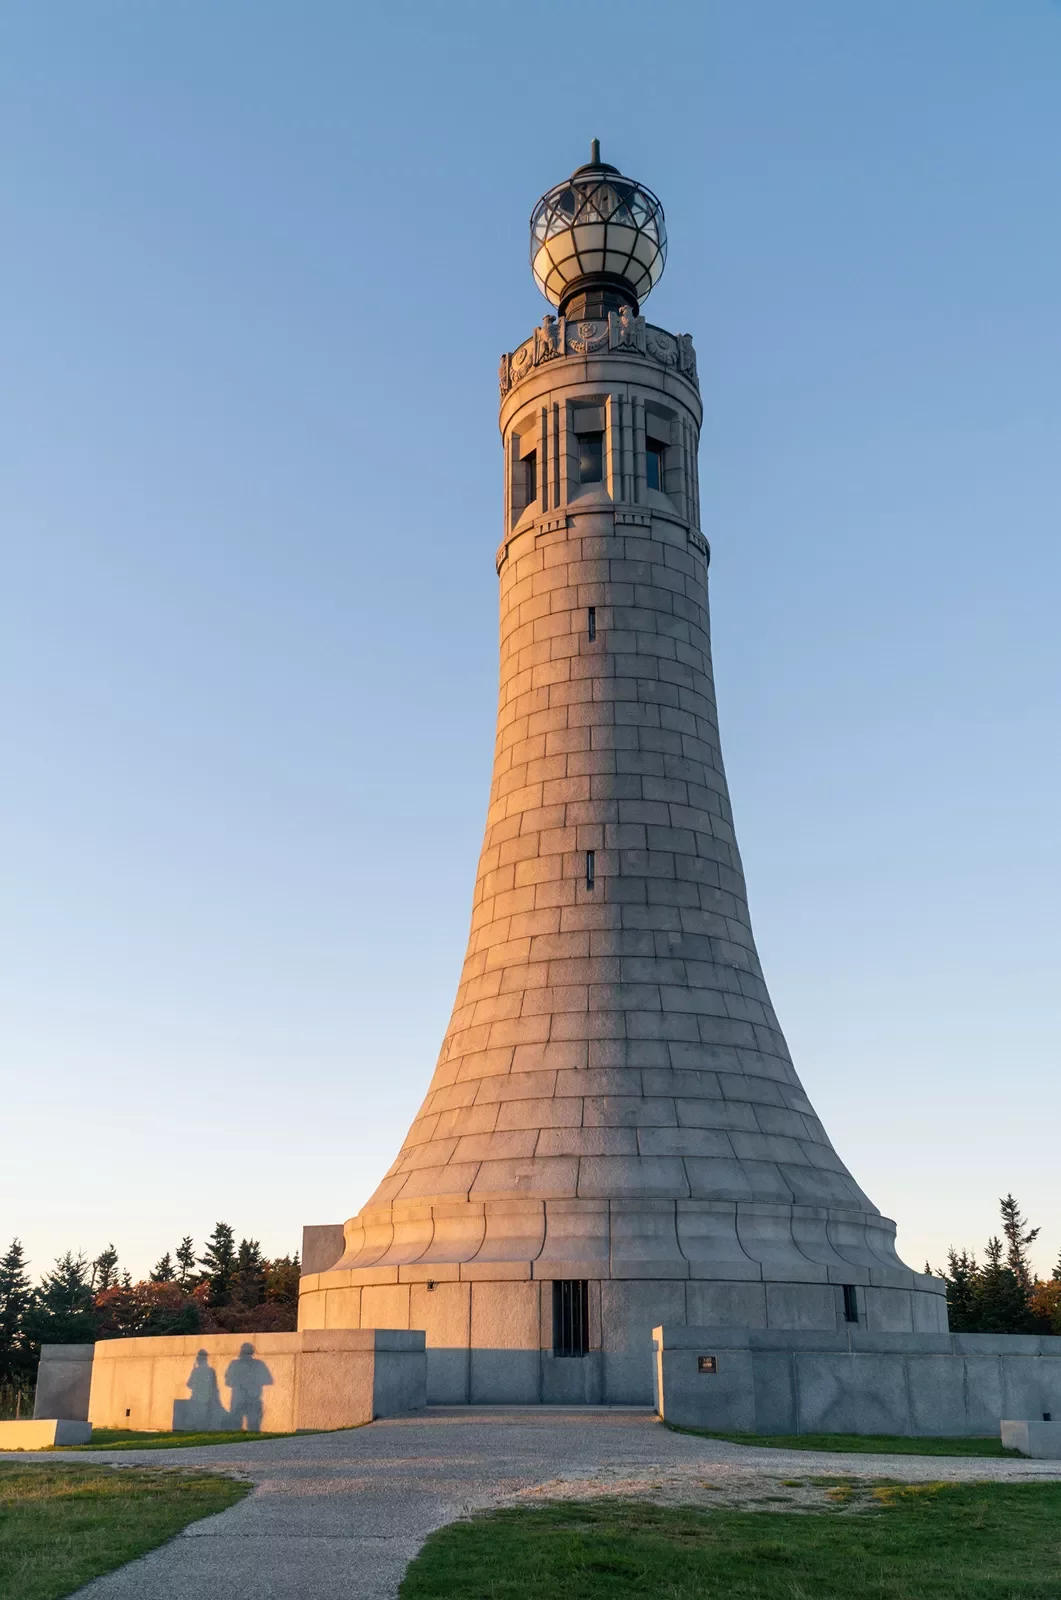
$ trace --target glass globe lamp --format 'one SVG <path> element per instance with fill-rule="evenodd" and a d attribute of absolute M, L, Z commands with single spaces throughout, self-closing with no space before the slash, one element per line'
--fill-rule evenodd
<path fill-rule="evenodd" d="M 632 304 L 635 314 L 662 273 L 666 257 L 666 235 L 663 209 L 656 195 L 644 185 L 622 175 L 617 168 L 600 160 L 599 141 L 592 141 L 591 161 L 577 169 L 569 179 L 549 190 L 536 204 L 530 220 L 530 260 L 534 278 L 545 297 L 564 315 L 580 317 L 601 316 L 623 304 Z"/>

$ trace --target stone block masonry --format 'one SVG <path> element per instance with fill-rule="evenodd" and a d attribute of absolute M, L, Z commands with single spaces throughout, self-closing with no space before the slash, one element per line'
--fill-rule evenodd
<path fill-rule="evenodd" d="M 540 1262 L 494 1261 L 392 1268 L 385 1284 L 380 1269 L 341 1270 L 304 1277 L 300 1313 L 304 1328 L 334 1329 L 387 1322 L 390 1327 L 422 1329 L 427 1339 L 427 1403 L 561 1402 L 650 1404 L 653 1392 L 653 1329 L 661 1313 L 674 1323 L 728 1325 L 739 1315 L 766 1330 L 803 1329 L 834 1333 L 844 1317 L 844 1295 L 841 1283 L 781 1285 L 763 1282 L 760 1269 L 744 1261 L 749 1276 L 740 1281 L 690 1277 L 691 1264 L 667 1277 L 623 1274 L 587 1281 L 589 1349 L 581 1358 L 557 1354 L 553 1347 L 552 1285 L 565 1263 L 554 1258 Z M 898 1316 L 877 1315 L 877 1324 L 898 1321 L 910 1328 L 912 1305 L 926 1305 L 934 1315 L 931 1332 L 944 1325 L 945 1301 L 935 1294 L 913 1297 L 908 1290 L 869 1287 L 856 1291 L 862 1298 L 877 1294 Z M 720 1270 L 732 1274 L 741 1263 L 719 1263 Z"/>
<path fill-rule="evenodd" d="M 757 957 L 721 751 L 708 632 L 708 545 L 701 532 L 697 456 L 702 410 L 692 339 L 646 323 L 621 278 L 578 285 L 500 367 L 504 492 L 503 537 L 495 558 L 500 587 L 499 698 L 490 803 L 474 889 L 468 945 L 454 1007 L 426 1097 L 394 1162 L 365 1208 L 346 1223 L 343 1255 L 302 1281 L 300 1327 L 424 1326 L 434 1393 L 480 1399 L 548 1398 L 556 1386 L 613 1399 L 649 1399 L 652 1328 L 662 1317 L 836 1331 L 856 1293 L 864 1327 L 912 1331 L 947 1327 L 942 1282 L 910 1271 L 895 1254 L 894 1229 L 861 1190 L 828 1139 L 792 1063 Z M 546 208 L 559 233 L 615 201 L 615 168 L 574 173 L 569 197 Z M 577 1354 L 555 1346 L 548 1284 L 561 1282 L 590 1309 Z M 587 260 L 568 238 L 540 241 L 550 260 Z"/>

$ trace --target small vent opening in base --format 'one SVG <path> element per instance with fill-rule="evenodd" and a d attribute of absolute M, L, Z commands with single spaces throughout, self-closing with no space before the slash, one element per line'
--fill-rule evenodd
<path fill-rule="evenodd" d="M 581 1357 L 587 1354 L 589 1347 L 588 1282 L 584 1280 L 555 1280 L 553 1284 L 553 1355 L 560 1357 Z"/>

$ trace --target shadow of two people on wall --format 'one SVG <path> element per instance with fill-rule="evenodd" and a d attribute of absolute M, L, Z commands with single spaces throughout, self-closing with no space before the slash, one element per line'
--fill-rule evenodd
<path fill-rule="evenodd" d="M 264 1404 L 262 1389 L 274 1382 L 266 1363 L 255 1356 L 254 1346 L 249 1342 L 242 1345 L 238 1356 L 229 1363 L 224 1380 L 231 1393 L 231 1404 L 227 1409 L 220 1398 L 217 1374 L 210 1364 L 209 1353 L 200 1348 L 185 1386 L 192 1392 L 190 1399 L 175 1399 L 173 1409 L 173 1431 L 222 1431 L 233 1430 L 260 1431 Z"/>

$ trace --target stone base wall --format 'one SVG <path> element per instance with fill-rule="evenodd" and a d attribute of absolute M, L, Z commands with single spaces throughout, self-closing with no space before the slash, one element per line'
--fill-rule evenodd
<path fill-rule="evenodd" d="M 590 1353 L 580 1359 L 552 1355 L 552 1279 L 531 1278 L 529 1265 L 497 1263 L 492 1280 L 481 1265 L 469 1279 L 467 1265 L 335 1271 L 305 1276 L 300 1297 L 300 1327 L 325 1329 L 385 1327 L 423 1329 L 427 1340 L 427 1403 L 571 1403 L 650 1404 L 653 1396 L 653 1329 L 658 1323 L 732 1326 L 735 1321 L 765 1329 L 836 1330 L 844 1325 L 844 1297 L 841 1283 L 777 1283 L 659 1278 L 590 1280 Z M 856 1289 L 860 1317 L 867 1329 L 935 1332 L 946 1329 L 946 1299 L 937 1291 L 861 1282 Z"/>
<path fill-rule="evenodd" d="M 88 1416 L 94 1346 L 90 1344 L 73 1345 L 56 1344 L 42 1346 L 34 1403 L 34 1419 L 86 1420 Z"/>
<path fill-rule="evenodd" d="M 1061 1420 L 1025 1421 L 1003 1420 L 1001 1424 L 1001 1440 L 1004 1448 L 1017 1451 L 1025 1456 L 1038 1459 L 1061 1460 Z"/>
<path fill-rule="evenodd" d="M 426 1401 L 426 1362 L 423 1334 L 406 1330 L 345 1331 L 271 1334 L 150 1337 L 104 1341 L 95 1344 L 87 1415 L 93 1426 L 157 1431 L 247 1431 L 289 1432 L 304 1429 L 339 1429 L 422 1408 Z"/>
<path fill-rule="evenodd" d="M 56 1447 L 79 1446 L 90 1442 L 91 1428 L 87 1421 L 54 1418 L 46 1419 L 0 1421 L 0 1451 L 33 1451 Z"/>
<path fill-rule="evenodd" d="M 998 1436 L 1003 1418 L 1040 1419 L 1046 1413 L 1061 1417 L 1061 1338 L 1031 1336 L 924 1334 L 875 1334 L 854 1328 L 836 1334 L 771 1332 L 741 1328 L 695 1327 L 670 1323 L 654 1329 L 655 1363 L 654 1399 L 660 1415 L 670 1423 L 722 1432 L 794 1434 L 819 1432 L 916 1436 Z"/>

